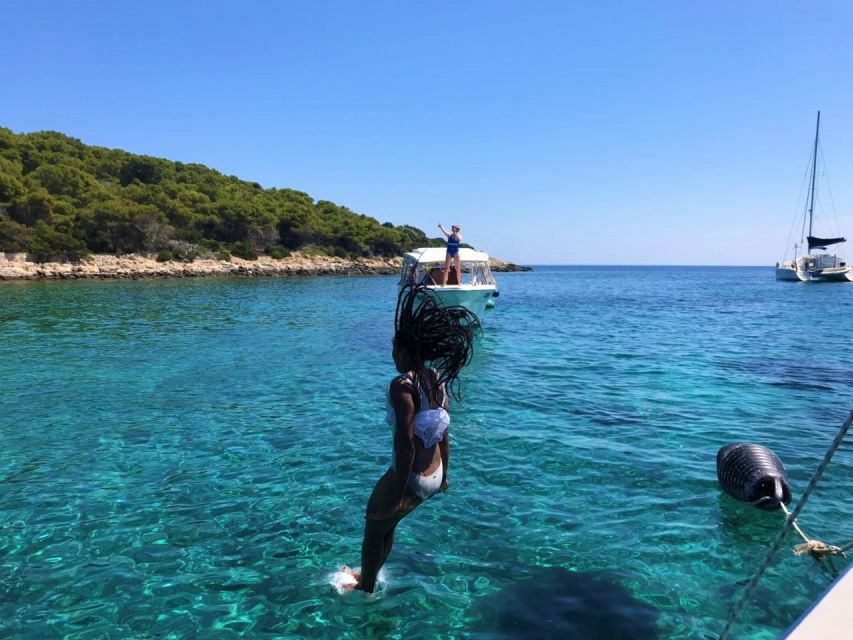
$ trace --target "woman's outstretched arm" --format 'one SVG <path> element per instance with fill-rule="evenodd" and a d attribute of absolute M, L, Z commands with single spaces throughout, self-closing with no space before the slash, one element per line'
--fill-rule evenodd
<path fill-rule="evenodd" d="M 449 429 L 445 434 L 443 439 L 439 443 L 440 454 L 442 459 L 443 474 L 442 476 L 441 491 L 447 490 L 449 459 Z"/>
<path fill-rule="evenodd" d="M 449 427 L 443 438 L 439 443 L 439 447 L 442 461 L 443 473 L 441 487 L 441 491 L 445 491 L 447 489 L 449 464 L 449 451 L 450 447 L 449 442 Z M 450 406 L 450 400 L 445 385 L 441 385 L 440 389 L 441 389 L 443 400 L 441 405 L 445 410 L 449 412 Z"/>
<path fill-rule="evenodd" d="M 395 471 L 389 471 L 390 487 L 384 492 L 385 498 L 369 502 L 367 520 L 381 520 L 392 517 L 400 511 L 404 498 L 409 477 L 412 471 L 415 451 L 414 444 L 414 387 L 410 382 L 397 378 L 391 384 L 389 396 L 396 417 L 394 439 Z"/>
<path fill-rule="evenodd" d="M 390 395 L 396 418 L 394 439 L 395 461 L 397 480 L 395 495 L 397 499 L 395 505 L 398 509 L 402 503 L 410 475 L 412 471 L 415 451 L 414 436 L 415 396 L 416 391 L 413 384 L 407 380 L 397 378 L 391 384 Z"/>

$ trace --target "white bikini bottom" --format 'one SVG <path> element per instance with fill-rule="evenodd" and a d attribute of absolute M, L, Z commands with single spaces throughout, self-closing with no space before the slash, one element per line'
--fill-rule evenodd
<path fill-rule="evenodd" d="M 417 496 L 423 500 L 427 500 L 438 492 L 440 488 L 443 476 L 443 463 L 439 460 L 439 465 L 433 473 L 427 476 L 423 476 L 413 472 L 409 476 L 408 486 Z"/>

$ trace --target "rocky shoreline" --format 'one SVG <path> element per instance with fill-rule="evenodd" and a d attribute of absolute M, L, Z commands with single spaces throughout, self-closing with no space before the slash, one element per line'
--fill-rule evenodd
<path fill-rule="evenodd" d="M 398 274 L 401 266 L 402 258 L 376 259 L 348 259 L 310 255 L 294 252 L 290 257 L 279 259 L 263 256 L 251 261 L 233 257 L 228 261 L 211 258 L 197 258 L 191 262 L 158 262 L 155 257 L 133 254 L 123 256 L 95 255 L 78 262 L 60 262 L 38 263 L 29 261 L 26 254 L 18 253 L 0 254 L 0 280 L 63 280 L 86 279 L 138 279 L 232 276 L 306 276 L 329 275 L 363 275 Z M 493 271 L 525 271 L 531 269 L 493 258 L 490 265 Z"/>

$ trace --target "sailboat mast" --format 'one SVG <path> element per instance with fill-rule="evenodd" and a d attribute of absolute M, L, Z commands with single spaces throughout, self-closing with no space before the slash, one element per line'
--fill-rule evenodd
<path fill-rule="evenodd" d="M 812 237 L 814 199 L 816 176 L 816 164 L 818 149 L 820 114 L 818 110 L 817 117 L 816 131 L 813 155 L 813 166 L 811 176 L 810 194 L 809 215 L 809 231 L 808 235 Z M 811 247 L 809 247 L 809 253 L 811 253 Z"/>

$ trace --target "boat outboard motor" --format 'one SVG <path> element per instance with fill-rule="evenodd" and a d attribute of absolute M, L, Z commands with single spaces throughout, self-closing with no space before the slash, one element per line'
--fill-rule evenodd
<path fill-rule="evenodd" d="M 792 498 L 785 470 L 781 461 L 775 453 L 762 445 L 745 443 L 732 443 L 721 448 L 717 455 L 717 474 L 720 485 L 726 493 L 738 500 L 752 503 L 756 507 L 766 510 L 778 509 L 782 503 L 789 504 Z"/>

